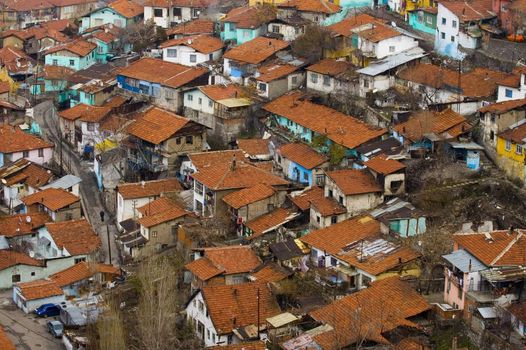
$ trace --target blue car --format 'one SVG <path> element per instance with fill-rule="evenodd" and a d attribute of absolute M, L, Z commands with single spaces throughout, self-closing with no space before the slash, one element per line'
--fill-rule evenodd
<path fill-rule="evenodd" d="M 60 313 L 60 307 L 54 304 L 48 303 L 49 304 L 44 304 L 39 307 L 34 311 L 37 316 L 41 317 L 58 316 Z"/>

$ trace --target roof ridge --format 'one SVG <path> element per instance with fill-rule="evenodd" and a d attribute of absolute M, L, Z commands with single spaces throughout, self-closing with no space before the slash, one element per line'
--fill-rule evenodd
<path fill-rule="evenodd" d="M 512 247 L 523 235 L 523 233 L 519 231 L 517 235 L 497 256 L 490 263 L 490 265 L 493 265 L 505 255 Z"/>

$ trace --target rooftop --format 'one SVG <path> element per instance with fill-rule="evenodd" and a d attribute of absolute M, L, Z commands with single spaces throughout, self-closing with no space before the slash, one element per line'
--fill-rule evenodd
<path fill-rule="evenodd" d="M 47 188 L 47 189 L 33 193 L 33 194 L 23 197 L 22 201 L 26 206 L 30 206 L 34 204 L 40 204 L 52 211 L 56 211 L 67 207 L 71 205 L 80 201 L 80 198 L 72 193 L 60 188 Z"/>
<path fill-rule="evenodd" d="M 80 39 L 60 45 L 55 46 L 51 48 L 44 52 L 44 55 L 48 55 L 54 53 L 62 51 L 67 51 L 81 57 L 87 56 L 90 53 L 97 48 L 97 45 L 88 41 Z"/>
<path fill-rule="evenodd" d="M 237 209 L 262 200 L 270 197 L 276 193 L 276 190 L 270 186 L 262 183 L 255 184 L 256 185 L 233 192 L 230 193 L 223 197 L 222 199 L 226 204 L 235 209 Z"/>
<path fill-rule="evenodd" d="M 158 180 L 146 181 L 135 183 L 125 183 L 118 186 L 117 190 L 124 199 L 132 199 L 139 198 L 160 196 L 162 193 L 179 192 L 183 189 L 179 182 L 176 178 L 167 178 Z"/>
<path fill-rule="evenodd" d="M 0 252 L 0 271 L 4 270 L 7 268 L 18 265 L 39 266 L 43 265 L 41 261 L 34 259 L 27 255 L 23 253 L 8 249 L 2 249 Z"/>
<path fill-rule="evenodd" d="M 222 49 L 224 46 L 223 42 L 218 38 L 207 35 L 197 35 L 193 36 L 189 36 L 181 38 L 173 39 L 167 41 L 163 43 L 158 47 L 165 48 L 177 46 L 186 46 L 191 48 L 200 53 L 208 54 Z"/>
<path fill-rule="evenodd" d="M 137 209 L 142 215 L 138 222 L 144 227 L 148 228 L 167 222 L 171 221 L 189 214 L 186 210 L 182 208 L 172 200 L 166 197 L 161 197 Z"/>
<path fill-rule="evenodd" d="M 328 160 L 327 157 L 317 152 L 306 144 L 299 142 L 292 143 L 286 144 L 280 147 L 277 152 L 279 154 L 283 157 L 301 166 L 306 169 L 313 169 L 329 161 Z"/>
<path fill-rule="evenodd" d="M 276 229 L 286 223 L 294 219 L 299 216 L 299 213 L 294 212 L 288 209 L 278 208 L 273 211 L 262 215 L 245 223 L 245 226 L 252 231 L 251 235 L 247 238 L 250 240 L 257 238 L 263 235 Z"/>
<path fill-rule="evenodd" d="M 341 36 L 350 37 L 354 34 L 353 30 L 366 24 L 375 23 L 379 24 L 384 23 L 384 21 L 364 13 L 362 13 L 357 15 L 349 17 L 335 24 L 328 26 L 327 28 L 334 33 L 335 36 Z"/>
<path fill-rule="evenodd" d="M 213 151 L 193 153 L 188 155 L 192 163 L 198 171 L 203 168 L 209 167 L 217 164 L 221 164 L 231 162 L 233 159 L 240 160 L 244 159 L 244 154 L 242 150 L 222 150 L 218 151 Z"/>
<path fill-rule="evenodd" d="M 59 112 L 58 115 L 62 118 L 71 121 L 79 120 L 85 122 L 98 123 L 111 112 L 111 107 L 97 106 L 90 105 L 79 103 L 73 107 Z"/>
<path fill-rule="evenodd" d="M 184 22 L 174 27 L 167 29 L 166 32 L 168 36 L 175 35 L 185 35 L 208 34 L 213 34 L 215 25 L 213 21 L 204 19 L 195 19 L 195 20 Z"/>
<path fill-rule="evenodd" d="M 38 137 L 24 132 L 18 127 L 8 125 L 0 126 L 0 138 L 2 141 L 0 144 L 0 153 L 9 154 L 11 153 L 27 151 L 37 149 L 41 149 L 53 147 L 53 144 L 46 141 Z"/>
<path fill-rule="evenodd" d="M 90 263 L 83 261 L 68 268 L 58 272 L 49 276 L 49 279 L 55 283 L 61 288 L 72 284 L 89 278 L 100 272 L 107 273 L 111 273 L 115 275 L 120 275 L 120 270 L 116 268 L 111 265 L 94 263 Z"/>
<path fill-rule="evenodd" d="M 93 253 L 100 248 L 101 244 L 100 237 L 94 232 L 92 227 L 86 219 L 80 219 L 78 220 L 66 221 L 54 223 L 47 223 L 45 226 L 59 249 L 65 249 L 71 256 L 78 255 L 85 255 Z"/>
<path fill-rule="evenodd" d="M 42 299 L 51 297 L 56 296 L 63 295 L 63 290 L 52 281 L 48 280 L 36 280 L 36 281 L 21 283 L 17 284 L 21 294 L 26 301 Z"/>
<path fill-rule="evenodd" d="M 402 163 L 396 160 L 392 159 L 388 159 L 383 156 L 378 156 L 373 158 L 363 164 L 368 168 L 369 168 L 375 172 L 385 175 L 391 174 L 399 171 L 405 169 L 406 166 Z"/>
<path fill-rule="evenodd" d="M 340 11 L 341 7 L 331 2 L 323 0 L 287 0 L 278 4 L 278 8 L 294 8 L 298 11 L 303 12 L 310 12 L 317 13 L 332 14 L 336 13 Z"/>
<path fill-rule="evenodd" d="M 256 269 L 255 271 L 251 273 L 250 279 L 257 282 L 267 283 L 270 282 L 277 282 L 289 277 L 292 273 L 292 272 L 274 262 L 269 262 Z"/>
<path fill-rule="evenodd" d="M 254 29 L 259 27 L 267 22 L 272 20 L 275 18 L 275 14 L 268 8 L 263 6 L 262 7 L 256 6 L 248 7 L 250 6 L 245 6 L 241 7 L 236 7 L 229 11 L 222 19 L 223 22 L 235 23 L 237 28 L 250 29 Z"/>
<path fill-rule="evenodd" d="M 200 86 L 198 89 L 211 99 L 216 102 L 227 99 L 231 98 L 244 97 L 245 93 L 242 87 L 238 85 L 234 84 L 222 85 L 224 84 L 219 84 L 215 85 L 210 85 Z"/>
<path fill-rule="evenodd" d="M 458 17 L 461 22 L 477 21 L 492 18 L 497 16 L 492 10 L 492 0 L 479 0 L 475 2 L 463 1 L 443 1 L 439 3 L 445 7 L 455 15 Z"/>
<path fill-rule="evenodd" d="M 144 11 L 144 7 L 133 1 L 127 0 L 116 0 L 107 5 L 108 7 L 114 10 L 118 13 L 127 18 L 132 18 L 141 15 Z"/>
<path fill-rule="evenodd" d="M 465 250 L 460 249 L 448 254 L 444 255 L 443 258 L 450 263 L 459 270 L 464 273 L 475 272 L 486 269 L 487 267 L 471 254 Z"/>
<path fill-rule="evenodd" d="M 34 189 L 38 189 L 43 185 L 47 184 L 53 177 L 53 173 L 45 168 L 24 158 L 22 158 L 12 163 L 1 168 L 0 169 L 0 179 L 2 179 L 5 186 L 12 186 L 18 184 L 26 184 Z"/>
<path fill-rule="evenodd" d="M 259 76 L 256 76 L 256 80 L 264 82 L 270 82 L 286 77 L 290 74 L 293 73 L 300 68 L 294 65 L 287 64 L 271 63 L 273 62 L 261 66 L 258 70 Z"/>
<path fill-rule="evenodd" d="M 40 213 L 18 214 L 0 217 L 0 235 L 8 238 L 31 234 L 36 232 L 37 229 L 41 227 L 46 223 L 53 220 L 45 213 L 38 212 Z"/>
<path fill-rule="evenodd" d="M 298 192 L 292 193 L 288 195 L 291 200 L 300 210 L 305 211 L 310 209 L 311 202 L 319 199 L 324 197 L 324 189 L 317 186 L 312 186 L 314 187 L 309 187 L 302 191 Z"/>
<path fill-rule="evenodd" d="M 502 138 L 502 139 L 511 141 L 518 144 L 522 144 L 525 142 L 526 136 L 526 122 L 523 122 L 516 126 L 513 126 L 498 134 L 498 137 Z"/>
<path fill-rule="evenodd" d="M 237 144 L 238 148 L 244 152 L 244 153 L 250 157 L 266 156 L 270 155 L 269 144 L 270 146 L 270 139 L 260 139 L 256 138 L 254 139 L 237 139 Z"/>
<path fill-rule="evenodd" d="M 262 37 L 258 37 L 233 48 L 226 52 L 223 56 L 224 58 L 250 64 L 258 64 L 271 57 L 277 52 L 285 49 L 289 47 L 290 43 L 281 40 Z"/>
<path fill-rule="evenodd" d="M 353 195 L 378 192 L 382 192 L 382 190 L 373 177 L 366 170 L 350 169 L 327 171 L 326 174 L 345 195 Z"/>
<path fill-rule="evenodd" d="M 338 77 L 352 73 L 357 69 L 352 63 L 345 61 L 341 61 L 327 58 L 307 67 L 306 70 L 325 75 L 328 75 L 332 77 Z"/>
<path fill-rule="evenodd" d="M 495 103 L 493 103 L 479 109 L 479 112 L 484 113 L 490 113 L 501 114 L 517 109 L 526 110 L 526 99 L 519 99 L 517 100 L 512 100 Z"/>
<path fill-rule="evenodd" d="M 427 110 L 423 110 L 418 112 L 414 112 L 407 121 L 395 125 L 393 129 L 398 133 L 402 135 L 406 138 L 414 142 L 419 141 L 425 137 L 439 138 L 447 140 L 455 138 L 470 130 L 471 126 L 463 116 L 448 108 L 440 112 Z"/>
<path fill-rule="evenodd" d="M 11 46 L 7 46 L 0 49 L 0 64 L 6 67 L 9 72 L 14 73 L 21 72 L 25 72 L 29 70 L 33 66 L 34 60 L 30 57 L 23 51 Z"/>

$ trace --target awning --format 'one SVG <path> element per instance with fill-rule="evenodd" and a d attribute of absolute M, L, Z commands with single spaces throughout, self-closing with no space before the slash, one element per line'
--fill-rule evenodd
<path fill-rule="evenodd" d="M 292 314 L 288 312 L 286 312 L 266 319 L 266 320 L 273 328 L 278 328 L 284 326 L 288 324 L 296 321 L 300 319 L 299 318 Z"/>
<path fill-rule="evenodd" d="M 477 309 L 480 314 L 484 319 L 488 319 L 497 318 L 497 316 L 496 309 L 493 307 L 480 307 L 482 308 L 477 308 Z"/>

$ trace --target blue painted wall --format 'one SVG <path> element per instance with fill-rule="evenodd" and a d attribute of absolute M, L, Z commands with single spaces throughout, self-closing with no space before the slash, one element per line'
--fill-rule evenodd
<path fill-rule="evenodd" d="M 412 11 L 408 13 L 409 21 L 409 25 L 416 30 L 424 32 L 432 35 L 436 35 L 436 14 L 432 14 L 425 12 L 419 18 L 419 11 Z M 428 19 L 430 19 L 432 23 L 428 23 Z"/>
<path fill-rule="evenodd" d="M 399 234 L 403 237 L 415 236 L 415 235 L 424 233 L 426 230 L 426 217 L 421 217 L 419 218 L 393 220 L 390 221 L 390 229 L 395 232 Z"/>
<path fill-rule="evenodd" d="M 96 63 L 95 54 L 95 50 L 94 50 L 86 56 L 82 57 L 76 55 L 74 56 L 62 56 L 60 51 L 58 52 L 52 53 L 45 56 L 45 65 L 56 65 L 70 68 L 74 70 L 80 70 L 85 69 Z"/>
<path fill-rule="evenodd" d="M 239 45 L 251 40 L 261 35 L 262 31 L 264 33 L 263 26 L 253 29 L 236 28 L 235 23 L 225 22 L 222 30 L 220 34 L 220 37 L 222 41 L 231 40 L 235 41 L 236 45 Z"/>
<path fill-rule="evenodd" d="M 305 184 L 312 185 L 312 170 L 307 169 L 300 165 L 292 161 L 290 161 L 290 165 L 288 171 L 287 176 L 290 180 L 298 182 Z"/>
<path fill-rule="evenodd" d="M 157 83 L 152 83 L 147 81 L 137 80 L 133 80 L 137 82 L 137 86 L 132 86 L 126 82 L 126 77 L 118 74 L 117 79 L 118 86 L 121 88 L 135 93 L 144 94 L 151 96 L 159 96 L 160 93 L 161 85 Z"/>
<path fill-rule="evenodd" d="M 138 16 L 132 19 L 128 19 L 122 16 L 109 7 L 105 7 L 97 10 L 93 12 L 89 15 L 82 18 L 82 22 L 79 29 L 79 33 L 82 33 L 88 29 L 94 27 L 105 24 L 113 24 L 119 27 L 123 28 L 129 26 L 135 22 L 143 16 Z"/>

